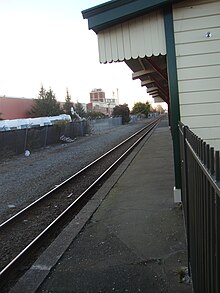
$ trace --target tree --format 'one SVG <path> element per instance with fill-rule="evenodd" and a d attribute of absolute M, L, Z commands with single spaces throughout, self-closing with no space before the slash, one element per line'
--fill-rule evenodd
<path fill-rule="evenodd" d="M 65 102 L 63 106 L 63 111 L 64 109 L 65 114 L 70 115 L 72 116 L 71 111 L 72 106 L 73 108 L 73 102 L 71 100 L 71 95 L 69 95 L 68 88 L 66 92 Z"/>
<path fill-rule="evenodd" d="M 81 103 L 78 102 L 74 105 L 74 109 L 76 112 L 81 118 L 86 117 L 86 113 Z"/>
<path fill-rule="evenodd" d="M 152 107 L 154 106 L 150 105 L 150 107 L 149 111 L 152 113 L 156 112 L 156 109 Z"/>
<path fill-rule="evenodd" d="M 113 117 L 121 116 L 122 118 L 122 124 L 125 124 L 129 122 L 130 120 L 130 111 L 127 104 L 122 104 L 124 105 L 119 105 L 114 107 L 112 114 Z"/>
<path fill-rule="evenodd" d="M 163 108 L 159 103 L 156 107 L 156 111 L 160 113 L 161 114 L 165 112 Z"/>
<path fill-rule="evenodd" d="M 104 118 L 107 116 L 105 114 L 101 112 L 91 111 L 89 112 L 87 112 L 87 117 L 93 119 L 100 118 Z"/>
<path fill-rule="evenodd" d="M 150 104 L 148 102 L 144 103 L 140 102 L 138 102 L 134 104 L 132 111 L 133 114 L 137 114 L 141 115 L 142 114 L 146 116 L 144 117 L 148 117 L 148 115 L 150 108 Z"/>
<path fill-rule="evenodd" d="M 39 92 L 38 98 L 34 100 L 34 104 L 32 108 L 31 109 L 30 114 L 35 117 L 54 116 L 58 115 L 61 113 L 60 104 L 56 99 L 55 95 L 51 89 L 48 91 L 45 90 L 43 86 L 41 86 L 41 88 Z"/>

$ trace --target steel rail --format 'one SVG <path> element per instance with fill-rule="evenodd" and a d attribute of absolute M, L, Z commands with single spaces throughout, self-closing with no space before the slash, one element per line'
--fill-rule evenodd
<path fill-rule="evenodd" d="M 161 119 L 159 118 L 146 126 L 122 142 L 88 165 L 70 177 L 50 191 L 37 200 L 32 203 L 8 220 L 1 224 L 0 228 L 6 225 L 12 220 L 13 220 L 20 215 L 25 211 L 33 206 L 34 204 L 43 199 L 78 175 L 95 163 L 97 162 L 117 148 L 147 128 L 148 130 L 123 153 L 111 166 L 106 169 L 104 173 L 100 176 L 84 191 L 80 195 L 54 220 L 34 239 L 12 260 L 0 271 L 0 284 L 4 279 L 7 275 L 9 271 L 13 270 L 13 269 L 19 262 L 22 259 L 27 255 L 33 247 L 37 245 L 42 238 L 56 225 L 61 221 L 62 221 L 66 214 L 77 205 L 99 181 L 113 168 L 149 133 L 159 124 Z"/>
<path fill-rule="evenodd" d="M 161 119 L 153 121 L 147 125 L 130 136 L 105 153 L 98 158 L 93 161 L 83 168 L 71 176 L 55 187 L 30 204 L 8 219 L 2 223 L 0 225 L 0 229 L 16 218 L 29 209 L 37 203 L 42 200 L 49 196 L 55 191 L 56 191 L 62 187 L 68 182 L 72 180 L 74 178 L 79 175 L 87 169 L 103 158 L 105 157 L 119 147 L 124 144 L 132 138 L 134 137 L 145 129 L 158 122 Z"/>

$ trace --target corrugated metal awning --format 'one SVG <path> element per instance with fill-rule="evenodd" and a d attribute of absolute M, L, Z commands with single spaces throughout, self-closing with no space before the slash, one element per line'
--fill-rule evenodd
<path fill-rule="evenodd" d="M 122 6 L 102 12 L 107 14 L 113 20 L 107 25 L 100 9 L 102 8 L 98 7 L 97 15 L 89 17 L 95 17 L 97 22 L 95 27 L 100 29 L 95 30 L 98 36 L 99 58 L 100 62 L 103 63 L 119 62 L 124 61 L 130 68 L 133 72 L 132 79 L 140 79 L 141 85 L 147 87 L 147 92 L 158 102 L 162 100 L 168 103 L 169 101 L 169 95 L 166 60 L 166 43 L 164 21 L 164 11 L 158 8 L 152 12 L 147 12 L 132 17 L 133 13 L 131 9 L 129 16 L 129 19 L 124 19 L 119 22 L 114 23 L 113 19 L 118 19 L 118 13 L 126 14 L 127 1 L 124 1 Z M 98 25 L 99 21 L 103 22 L 104 28 Z M 147 4 L 147 2 L 142 2 L 142 4 Z M 135 2 L 137 4 L 135 1 L 130 1 L 131 3 Z"/>
<path fill-rule="evenodd" d="M 99 57 L 101 63 L 114 62 L 140 58 L 162 55 L 166 55 L 165 33 L 163 16 L 162 12 L 158 10 L 143 16 L 140 16 L 128 21 L 124 22 L 120 24 L 101 31 L 98 34 Z"/>

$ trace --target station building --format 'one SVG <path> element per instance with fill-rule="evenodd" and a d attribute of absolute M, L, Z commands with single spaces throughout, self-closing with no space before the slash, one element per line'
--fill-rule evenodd
<path fill-rule="evenodd" d="M 125 62 L 132 71 L 132 79 L 141 79 L 141 85 L 147 87 L 147 91 L 157 101 L 165 101 L 168 105 L 173 142 L 175 174 L 175 192 L 180 193 L 181 183 L 179 133 L 178 125 L 180 121 L 186 125 L 197 135 L 217 150 L 220 150 L 220 1 L 214 0 L 187 0 L 183 1 L 177 0 L 113 0 L 82 11 L 83 18 L 88 19 L 88 25 L 98 36 L 99 57 L 101 63 Z"/>

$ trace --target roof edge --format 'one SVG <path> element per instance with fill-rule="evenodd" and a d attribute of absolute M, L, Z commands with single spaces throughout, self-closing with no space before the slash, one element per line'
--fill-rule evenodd
<path fill-rule="evenodd" d="M 82 11 L 83 18 L 88 20 L 89 29 L 94 30 L 97 34 L 101 30 L 105 29 L 112 26 L 123 22 L 135 17 L 145 14 L 162 7 L 177 2 L 184 1 L 182 0 L 125 0 L 113 0 L 88 9 Z"/>
<path fill-rule="evenodd" d="M 109 0 L 109 1 L 98 5 L 84 10 L 83 9 L 82 14 L 84 19 L 87 19 L 93 16 L 111 9 L 116 8 L 123 5 L 127 3 L 134 2 L 134 0 Z"/>

